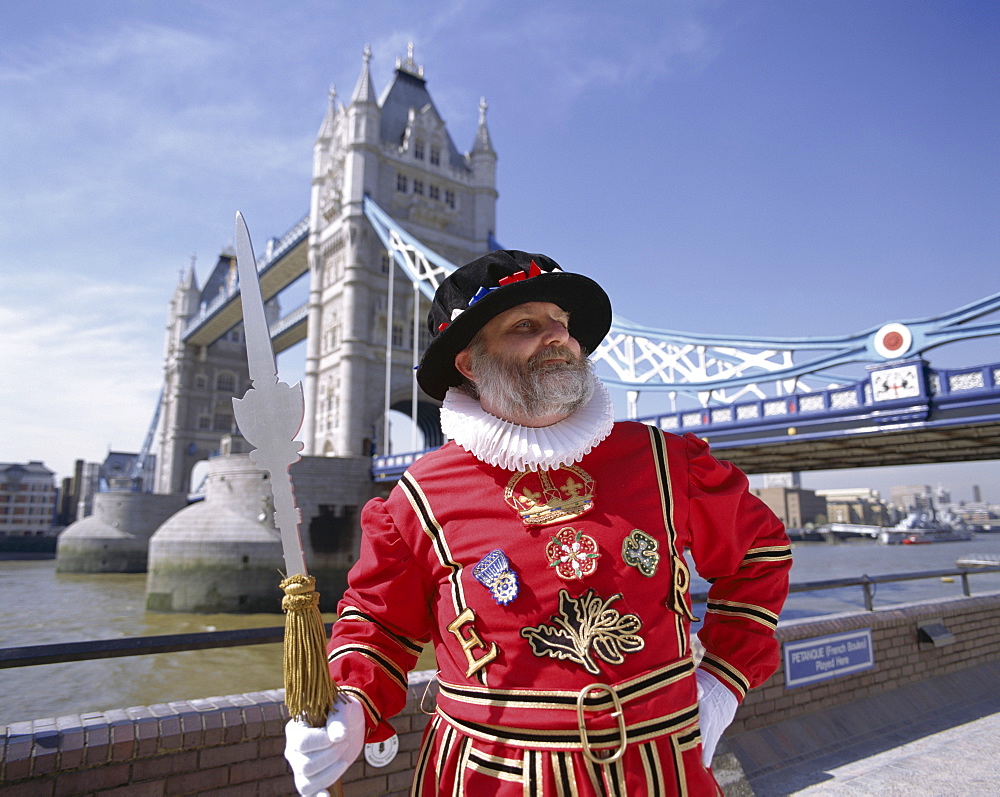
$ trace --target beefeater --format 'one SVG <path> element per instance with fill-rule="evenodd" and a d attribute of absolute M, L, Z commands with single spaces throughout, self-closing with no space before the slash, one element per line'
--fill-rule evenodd
<path fill-rule="evenodd" d="M 412 464 L 386 499 L 372 499 L 363 510 L 361 556 L 352 569 L 329 645 L 329 672 L 348 701 L 335 707 L 324 730 L 288 723 L 286 752 L 301 792 L 314 794 L 340 777 L 365 744 L 392 736 L 391 718 L 406 705 L 407 677 L 424 645 L 434 643 L 439 685 L 436 710 L 424 734 L 414 774 L 413 794 L 536 795 L 721 795 L 710 766 L 716 744 L 748 690 L 763 683 L 778 666 L 778 647 L 773 635 L 788 586 L 791 551 L 782 523 L 749 491 L 746 476 L 730 463 L 713 458 L 706 443 L 691 434 L 677 436 L 638 422 L 614 422 L 612 402 L 587 358 L 611 328 L 611 305 L 605 290 L 585 275 L 563 271 L 549 256 L 510 250 L 493 252 L 454 271 L 438 288 L 427 320 L 432 338 L 418 368 L 418 383 L 429 396 L 443 401 L 440 423 L 450 442 Z M 712 587 L 698 636 L 706 652 L 696 663 L 691 642 L 690 574 L 685 554 Z"/>

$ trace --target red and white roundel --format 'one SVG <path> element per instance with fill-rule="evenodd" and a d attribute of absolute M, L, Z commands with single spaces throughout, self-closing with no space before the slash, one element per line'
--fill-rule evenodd
<path fill-rule="evenodd" d="M 873 344 L 875 349 L 879 354 L 887 359 L 894 359 L 905 355 L 912 344 L 912 333 L 905 325 L 897 323 L 889 323 L 880 328 L 875 334 Z"/>

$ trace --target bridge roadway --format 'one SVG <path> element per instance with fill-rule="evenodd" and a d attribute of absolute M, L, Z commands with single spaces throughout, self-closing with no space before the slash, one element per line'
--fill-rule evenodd
<path fill-rule="evenodd" d="M 852 385 L 813 393 L 739 404 L 734 407 L 714 407 L 641 417 L 642 421 L 674 433 L 691 432 L 708 441 L 717 456 L 731 460 L 747 473 L 760 473 L 975 461 L 1000 459 L 1000 362 L 962 369 L 930 370 L 936 392 L 912 398 L 872 401 L 867 379 Z M 423 452 L 374 457 L 373 478 L 377 481 L 393 481 Z"/>
<path fill-rule="evenodd" d="M 737 435 L 699 434 L 711 444 L 714 455 L 733 462 L 748 474 L 836 469 L 991 460 L 1000 459 L 1000 419 L 987 423 L 959 425 L 944 429 L 919 429 L 895 430 L 876 426 L 867 430 L 850 430 L 827 437 L 776 437 L 760 440 L 739 440 Z M 408 465 L 425 452 L 407 453 L 374 457 L 373 475 L 374 481 L 396 481 Z M 749 438 L 753 432 L 748 430 L 742 435 Z"/>
<path fill-rule="evenodd" d="M 855 385 L 761 401 L 641 418 L 646 422 L 674 432 L 692 432 L 707 440 L 715 451 L 750 473 L 781 472 L 1000 459 L 1000 363 L 948 370 L 931 369 L 921 361 L 914 361 L 927 378 L 918 395 L 907 398 L 872 399 L 870 379 L 863 379 Z"/>
<path fill-rule="evenodd" d="M 308 272 L 308 254 L 309 217 L 305 216 L 280 238 L 268 240 L 263 254 L 258 256 L 257 265 L 262 297 L 265 302 L 271 299 Z M 238 289 L 233 289 L 220 295 L 195 318 L 184 333 L 184 343 L 197 346 L 208 346 L 242 321 L 242 306 Z M 276 323 L 271 329 L 275 354 L 283 351 L 306 337 L 306 318 L 305 305 L 290 312 Z"/>

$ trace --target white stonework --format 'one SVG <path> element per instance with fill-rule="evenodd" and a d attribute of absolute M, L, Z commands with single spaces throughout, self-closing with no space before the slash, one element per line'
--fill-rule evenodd
<path fill-rule="evenodd" d="M 428 92 L 422 69 L 413 62 L 412 53 L 398 62 L 392 80 L 381 94 L 377 96 L 370 70 L 371 53 L 366 48 L 361 73 L 348 105 L 339 104 L 334 90 L 314 147 L 309 247 L 310 287 L 305 382 L 306 417 L 302 433 L 306 456 L 367 456 L 383 427 L 387 333 L 393 340 L 390 404 L 404 403 L 408 414 L 412 380 L 413 288 L 396 267 L 390 269 L 388 256 L 362 213 L 366 193 L 410 232 L 454 263 L 463 263 L 486 252 L 495 227 L 496 159 L 486 125 L 485 102 L 481 103 L 478 130 L 470 152 L 460 154 Z M 425 342 L 426 300 L 418 305 L 418 343 Z M 393 302 L 387 300 L 390 270 L 394 276 Z M 437 404 L 421 393 L 422 403 Z M 392 324 L 386 323 L 391 303 Z"/>
<path fill-rule="evenodd" d="M 198 486 L 189 483 L 194 465 L 218 453 L 221 438 L 233 431 L 232 397 L 243 397 L 250 384 L 243 325 L 239 324 L 209 346 L 198 346 L 185 343 L 182 337 L 188 322 L 198 314 L 201 306 L 210 302 L 235 276 L 235 254 L 223 252 L 204 286 L 199 287 L 194 265 L 181 278 L 175 290 L 169 312 L 165 345 L 164 388 L 159 437 L 156 493 L 188 493 Z M 266 308 L 269 323 L 277 319 L 280 309 L 275 299 Z"/>

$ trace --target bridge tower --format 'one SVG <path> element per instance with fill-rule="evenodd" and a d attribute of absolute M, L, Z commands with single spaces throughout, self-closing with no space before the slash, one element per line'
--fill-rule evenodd
<path fill-rule="evenodd" d="M 339 104 L 334 89 L 315 144 L 310 212 L 308 332 L 304 382 L 306 410 L 302 436 L 305 456 L 368 456 L 381 435 L 385 397 L 387 336 L 391 341 L 390 405 L 411 415 L 412 345 L 415 330 L 420 352 L 426 344 L 426 303 L 393 263 L 363 214 L 364 196 L 370 196 L 408 231 L 452 262 L 464 263 L 488 251 L 495 227 L 496 158 L 485 121 L 486 103 L 481 101 L 479 123 L 471 151 L 460 154 L 428 91 L 422 68 L 414 62 L 412 44 L 405 59 L 398 59 L 392 81 L 377 98 L 370 71 L 371 51 L 365 47 L 361 72 L 348 105 Z M 426 434 L 438 434 L 436 403 L 421 393 L 417 419 Z"/>
<path fill-rule="evenodd" d="M 227 250 L 222 253 L 203 287 L 199 287 L 194 265 L 179 280 L 170 305 L 166 332 L 163 393 L 156 479 L 156 493 L 188 492 L 197 486 L 190 483 L 194 465 L 218 451 L 221 437 L 235 431 L 231 399 L 235 396 L 242 397 L 250 383 L 242 322 L 229 330 L 218 340 L 206 347 L 184 343 L 183 334 L 190 319 L 198 314 L 202 306 L 233 285 L 236 279 L 236 261 L 234 252 Z M 278 302 L 272 299 L 267 308 L 268 320 L 273 322 L 279 314 Z"/>

